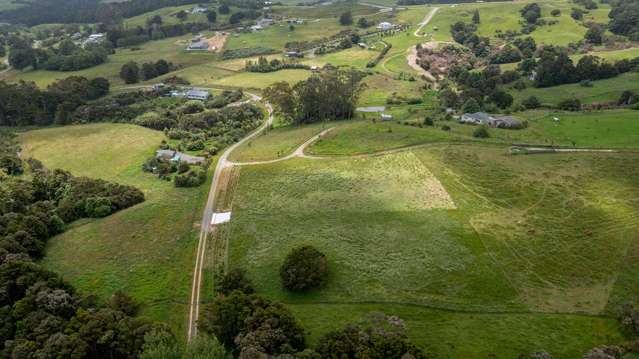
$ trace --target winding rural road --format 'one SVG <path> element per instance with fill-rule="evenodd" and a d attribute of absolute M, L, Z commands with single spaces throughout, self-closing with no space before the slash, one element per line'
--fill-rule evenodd
<path fill-rule="evenodd" d="M 210 224 L 213 216 L 216 197 L 216 193 L 222 171 L 226 168 L 233 165 L 228 159 L 229 155 L 237 148 L 247 141 L 255 137 L 272 124 L 273 120 L 273 111 L 272 107 L 269 103 L 265 103 L 268 113 L 268 117 L 264 124 L 250 134 L 226 149 L 219 158 L 215 169 L 207 202 L 204 211 L 202 219 L 195 264 L 193 275 L 193 279 L 189 313 L 187 339 L 190 342 L 197 334 L 197 324 L 199 317 L 199 309 L 203 267 L 206 248 L 206 241 L 211 228 Z M 256 102 L 262 99 L 260 96 L 246 92 Z"/>

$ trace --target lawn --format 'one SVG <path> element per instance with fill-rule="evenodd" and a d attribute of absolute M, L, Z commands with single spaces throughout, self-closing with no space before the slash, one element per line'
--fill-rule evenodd
<path fill-rule="evenodd" d="M 310 332 L 311 343 L 326 331 L 358 319 L 374 310 L 398 315 L 407 322 L 410 337 L 437 357 L 515 357 L 520 353 L 544 349 L 559 358 L 577 358 L 591 346 L 622 341 L 616 321 L 609 316 L 620 302 L 635 301 L 639 288 L 634 278 L 639 245 L 634 234 L 638 224 L 639 158 L 628 154 L 547 155 L 518 157 L 506 155 L 507 147 L 487 145 L 434 145 L 427 148 L 383 156 L 332 160 L 296 159 L 275 164 L 242 168 L 233 203 L 234 220 L 231 224 L 230 266 L 247 270 L 259 293 L 289 304 Z M 330 274 L 327 286 L 303 295 L 282 291 L 277 270 L 288 250 L 309 243 L 327 254 Z"/>
<path fill-rule="evenodd" d="M 49 168 L 63 168 L 75 175 L 99 178 L 135 186 L 144 191 L 146 198 L 144 203 L 117 213 L 104 219 L 84 220 L 72 224 L 66 232 L 49 240 L 42 265 L 60 274 L 82 292 L 96 294 L 102 301 L 118 290 L 122 290 L 133 296 L 142 306 L 141 315 L 168 323 L 180 339 L 185 331 L 187 305 L 190 293 L 191 273 L 199 230 L 196 225 L 200 219 L 208 188 L 207 184 L 195 189 L 176 189 L 171 182 L 165 182 L 150 174 L 142 172 L 141 165 L 145 159 L 151 156 L 164 135 L 160 132 L 132 125 L 114 124 L 93 124 L 36 130 L 23 133 L 20 138 L 25 155 L 40 159 Z"/>

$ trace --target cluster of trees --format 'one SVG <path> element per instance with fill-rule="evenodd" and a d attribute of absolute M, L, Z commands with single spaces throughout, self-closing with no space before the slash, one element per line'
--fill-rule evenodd
<path fill-rule="evenodd" d="M 209 24 L 198 22 L 188 23 L 166 24 L 163 25 L 152 18 L 150 24 L 147 23 L 146 28 L 140 26 L 133 28 L 125 29 L 118 25 L 111 26 L 103 30 L 107 31 L 107 39 L 113 44 L 118 47 L 134 46 L 150 40 L 159 40 L 165 38 L 186 35 L 184 34 L 195 33 L 209 28 Z"/>
<path fill-rule="evenodd" d="M 627 36 L 633 41 L 639 41 L 639 1 L 635 0 L 611 0 L 610 3 L 612 8 L 609 14 L 610 19 L 609 26 L 610 31 L 616 34 Z"/>
<path fill-rule="evenodd" d="M 0 20 L 17 24 L 25 24 L 31 26 L 48 23 L 108 23 L 135 16 L 165 7 L 199 3 L 199 0 L 133 0 L 124 2 L 106 3 L 99 0 L 35 0 L 23 3 L 21 8 L 0 12 Z"/>
<path fill-rule="evenodd" d="M 456 89 L 451 86 L 444 86 L 440 92 L 440 99 L 445 106 L 455 108 L 460 108 L 465 112 L 476 112 L 483 109 L 490 110 L 489 105 L 504 109 L 512 105 L 513 101 L 513 97 L 506 92 L 498 88 L 498 85 L 511 80 L 512 74 L 502 74 L 498 65 L 489 65 L 482 71 L 471 71 L 470 68 L 458 65 L 451 68 L 449 75 L 451 79 L 458 84 Z"/>
<path fill-rule="evenodd" d="M 240 358 L 304 358 L 309 359 L 332 358 L 366 358 L 375 359 L 398 358 L 409 358 L 423 359 L 427 356 L 418 348 L 407 340 L 405 323 L 399 318 L 378 313 L 373 313 L 368 316 L 366 321 L 358 325 L 349 325 L 343 329 L 330 332 L 321 338 L 314 349 L 306 347 L 303 329 L 290 311 L 282 305 L 255 295 L 253 287 L 242 270 L 236 269 L 216 280 L 216 296 L 212 303 L 206 306 L 201 321 L 201 327 L 204 332 L 216 337 L 218 341 L 224 345 L 228 352 L 236 355 Z"/>
<path fill-rule="evenodd" d="M 106 61 L 109 54 L 114 52 L 108 43 L 88 45 L 84 48 L 77 46 L 72 40 L 68 39 L 62 41 L 57 48 L 39 49 L 33 49 L 30 43 L 23 41 L 17 41 L 12 43 L 9 56 L 9 64 L 16 69 L 21 70 L 30 66 L 35 69 L 42 68 L 55 71 L 74 71 L 91 67 L 98 65 Z"/>
<path fill-rule="evenodd" d="M 541 10 L 540 6 L 536 3 L 532 3 L 525 5 L 520 11 L 520 13 L 524 20 L 529 24 L 536 24 L 537 22 L 541 17 Z"/>
<path fill-rule="evenodd" d="M 257 72 L 264 73 L 278 71 L 284 69 L 310 69 L 310 66 L 304 64 L 292 62 L 285 62 L 281 60 L 277 59 L 273 59 L 269 62 L 267 58 L 260 56 L 256 62 L 251 61 L 247 61 L 245 65 L 245 70 L 249 72 Z"/>
<path fill-rule="evenodd" d="M 473 23 L 470 24 L 460 21 L 451 25 L 451 34 L 456 42 L 467 47 L 472 50 L 475 55 L 479 57 L 484 57 L 489 55 L 490 51 L 490 39 L 487 37 L 480 36 L 476 34 L 477 29 L 477 25 Z"/>
<path fill-rule="evenodd" d="M 573 62 L 564 49 L 553 47 L 545 47 L 539 51 L 539 59 L 520 64 L 520 68 L 523 72 L 527 72 L 530 68 L 534 68 L 535 86 L 540 87 L 547 87 L 589 80 L 596 80 L 610 78 L 620 74 L 639 69 L 639 58 L 631 59 L 625 59 L 614 62 L 607 62 L 596 56 L 588 55 L 581 58 L 575 66 Z"/>
<path fill-rule="evenodd" d="M 125 81 L 126 84 L 131 84 L 139 82 L 141 80 L 149 80 L 168 73 L 176 69 L 175 67 L 171 62 L 161 59 L 153 63 L 145 63 L 140 67 L 137 63 L 132 61 L 124 64 L 121 68 L 120 73 L 120 78 Z"/>
<path fill-rule="evenodd" d="M 580 5 L 589 10 L 593 10 L 598 8 L 598 7 L 597 3 L 593 0 L 573 0 L 573 2 Z"/>
<path fill-rule="evenodd" d="M 0 314 L 2 318 L 0 329 L 0 356 L 17 358 L 48 357 L 130 357 L 140 352 L 146 333 L 155 325 L 145 320 L 133 318 L 137 306 L 123 293 L 115 293 L 107 306 L 97 305 L 94 298 L 82 296 L 56 274 L 42 267 L 33 261 L 42 256 L 47 239 L 65 230 L 66 224 L 83 217 L 101 217 L 144 201 L 144 194 L 135 188 L 93 179 L 75 177 L 61 170 L 47 171 L 37 160 L 28 160 L 32 171 L 30 180 L 9 177 L 0 182 L 0 289 Z M 1 149 L 13 151 L 10 144 Z"/>
<path fill-rule="evenodd" d="M 325 67 L 322 72 L 292 86 L 286 82 L 278 82 L 268 87 L 264 92 L 265 96 L 279 111 L 285 118 L 295 123 L 308 123 L 331 120 L 349 119 L 353 117 L 357 100 L 363 88 L 360 82 L 364 74 L 354 69 L 340 69 Z"/>
<path fill-rule="evenodd" d="M 14 126 L 49 125 L 53 123 L 66 124 L 70 119 L 70 115 L 75 109 L 89 101 L 97 99 L 109 93 L 109 81 L 103 78 L 97 78 L 90 80 L 80 76 L 72 76 L 56 82 L 48 86 L 47 90 L 41 90 L 35 84 L 22 82 L 15 84 L 10 84 L 0 81 L 0 126 Z"/>

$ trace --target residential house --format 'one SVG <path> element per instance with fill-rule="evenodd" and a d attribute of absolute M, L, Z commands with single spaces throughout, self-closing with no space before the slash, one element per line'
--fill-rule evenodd
<path fill-rule="evenodd" d="M 86 39 L 82 42 L 82 46 L 85 47 L 88 45 L 93 44 L 98 44 L 104 42 L 106 39 L 106 34 L 102 33 L 95 33 L 97 34 L 92 34 Z"/>
<path fill-rule="evenodd" d="M 482 112 L 478 112 L 476 113 L 466 113 L 462 115 L 459 121 L 461 123 L 490 126 L 491 127 L 500 128 L 517 129 L 523 127 L 523 123 L 519 120 L 512 117 L 506 116 L 492 116 L 486 113 Z"/>
<path fill-rule="evenodd" d="M 394 25 L 388 22 L 382 22 L 378 24 L 377 29 L 380 30 L 384 31 L 393 29 L 394 27 Z"/>
<path fill-rule="evenodd" d="M 207 8 L 202 7 L 198 6 L 194 6 L 190 11 L 191 14 L 199 14 L 206 13 L 210 10 Z"/>
<path fill-rule="evenodd" d="M 381 120 L 384 121 L 391 121 L 393 118 L 393 116 L 389 114 L 386 114 L 382 113 L 381 116 Z"/>
<path fill-rule="evenodd" d="M 156 158 L 173 162 L 178 163 L 183 162 L 189 164 L 199 164 L 205 161 L 205 157 L 193 156 L 189 155 L 179 152 L 172 150 L 161 149 L 156 151 Z"/>
<path fill-rule="evenodd" d="M 198 37 L 193 38 L 189 44 L 186 49 L 188 51 L 205 51 L 209 49 L 209 45 L 208 41 L 201 36 L 196 36 Z"/>
<path fill-rule="evenodd" d="M 284 53 L 285 57 L 290 57 L 303 58 L 304 56 L 303 52 L 299 51 L 288 51 Z"/>

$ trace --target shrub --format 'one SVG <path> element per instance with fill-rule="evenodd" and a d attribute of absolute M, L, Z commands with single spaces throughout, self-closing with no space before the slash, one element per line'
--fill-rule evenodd
<path fill-rule="evenodd" d="M 522 101 L 522 105 L 527 109 L 535 109 L 540 107 L 541 105 L 540 101 L 535 96 L 531 96 Z"/>
<path fill-rule="evenodd" d="M 474 98 L 470 98 L 464 103 L 462 107 L 462 111 L 466 113 L 473 113 L 481 111 L 481 108 L 478 102 Z"/>
<path fill-rule="evenodd" d="M 555 17 L 557 17 L 561 15 L 561 11 L 558 9 L 554 9 L 551 11 L 551 15 Z"/>
<path fill-rule="evenodd" d="M 280 275 L 284 287 L 293 291 L 304 291 L 321 286 L 325 281 L 328 274 L 328 267 L 326 258 L 324 254 L 320 252 L 312 246 L 303 246 L 290 252 L 286 258 L 280 270 Z"/>
<path fill-rule="evenodd" d="M 424 120 L 423 125 L 428 126 L 434 126 L 434 123 L 432 118 L 430 117 L 426 117 Z"/>
<path fill-rule="evenodd" d="M 472 136 L 476 138 L 489 138 L 490 136 L 488 131 L 486 127 L 484 126 L 478 126 L 473 132 Z"/>
<path fill-rule="evenodd" d="M 581 103 L 579 99 L 568 99 L 560 102 L 557 106 L 559 109 L 569 111 L 579 111 L 581 108 Z"/>
<path fill-rule="evenodd" d="M 252 284 L 246 277 L 246 273 L 241 269 L 237 268 L 232 270 L 225 274 L 218 273 L 218 275 L 215 281 L 215 288 L 216 292 L 222 294 L 227 295 L 236 290 L 246 294 L 251 294 L 255 291 Z"/>
<path fill-rule="evenodd" d="M 200 185 L 205 182 L 206 178 L 206 173 L 204 169 L 196 167 L 183 174 L 176 174 L 174 178 L 174 183 L 176 187 L 195 187 Z"/>
<path fill-rule="evenodd" d="M 450 131 L 451 129 L 452 128 L 448 125 L 444 125 L 440 128 L 444 131 Z"/>
<path fill-rule="evenodd" d="M 191 114 L 198 113 L 204 111 L 204 105 L 201 101 L 195 100 L 190 100 L 180 107 L 180 111 L 184 114 Z"/>

